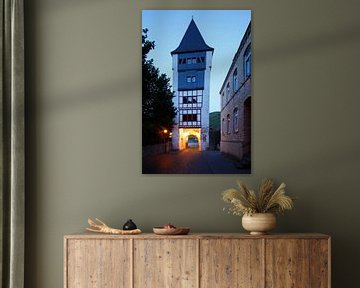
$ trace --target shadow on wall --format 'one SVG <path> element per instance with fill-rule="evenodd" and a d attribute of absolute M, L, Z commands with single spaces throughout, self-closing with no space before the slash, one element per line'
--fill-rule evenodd
<path fill-rule="evenodd" d="M 260 65 L 261 64 L 266 62 L 277 61 L 281 58 L 287 57 L 291 57 L 297 54 L 301 54 L 312 53 L 319 50 L 329 47 L 349 45 L 351 43 L 355 43 L 360 41 L 360 26 L 352 26 L 341 30 L 334 33 L 322 33 L 308 38 L 300 39 L 290 42 L 284 43 L 280 46 L 276 46 L 271 48 L 257 49 L 254 54 L 256 55 L 256 63 Z"/>
<path fill-rule="evenodd" d="M 92 3 L 97 4 L 98 4 L 98 1 L 96 0 L 85 0 L 69 1 L 67 0 L 63 1 L 53 0 L 49 0 L 47 1 L 41 1 L 41 6 L 42 4 L 43 8 L 47 8 L 47 7 L 52 10 L 59 9 L 67 9 L 72 10 L 78 7 L 82 7 L 85 5 L 91 5 Z M 113 0 L 113 2 L 116 2 L 116 0 Z"/>
<path fill-rule="evenodd" d="M 104 103 L 111 100 L 119 98 L 126 98 L 131 95 L 130 90 L 138 86 L 138 75 L 129 75 L 129 77 L 125 79 L 119 79 L 116 81 L 105 83 L 101 83 L 98 85 L 91 87 L 87 87 L 81 91 L 68 93 L 65 95 L 59 95 L 53 96 L 48 100 L 44 104 L 44 108 L 46 113 L 52 113 L 50 112 L 60 111 L 64 109 L 75 108 L 81 106 L 85 104 L 95 104 Z"/>

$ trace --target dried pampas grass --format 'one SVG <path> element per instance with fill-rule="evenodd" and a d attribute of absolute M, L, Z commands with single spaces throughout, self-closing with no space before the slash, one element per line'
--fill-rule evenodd
<path fill-rule="evenodd" d="M 273 189 L 274 185 L 273 181 L 269 179 L 264 179 L 260 186 L 258 194 L 246 187 L 245 183 L 241 181 L 237 181 L 238 189 L 233 188 L 225 190 L 222 194 L 222 198 L 225 202 L 230 203 L 229 213 L 240 216 L 243 215 L 249 215 L 257 213 L 266 213 L 283 214 L 287 210 L 293 209 L 294 205 L 294 198 L 284 194 L 286 186 L 283 182 L 276 190 Z"/>

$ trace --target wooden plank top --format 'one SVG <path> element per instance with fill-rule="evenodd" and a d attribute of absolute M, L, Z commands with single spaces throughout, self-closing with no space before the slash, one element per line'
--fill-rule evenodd
<path fill-rule="evenodd" d="M 178 239 L 209 239 L 213 238 L 220 239 L 280 239 L 330 239 L 329 235 L 318 233 L 290 233 L 282 234 L 272 233 L 264 235 L 252 235 L 245 233 L 190 233 L 187 235 L 157 235 L 153 233 L 144 233 L 136 235 L 115 235 L 96 233 L 85 232 L 83 233 L 76 233 L 63 236 L 66 239 L 167 239 L 171 238 Z"/>

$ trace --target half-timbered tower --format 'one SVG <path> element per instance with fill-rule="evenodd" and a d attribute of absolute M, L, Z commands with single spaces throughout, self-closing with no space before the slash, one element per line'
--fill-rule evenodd
<path fill-rule="evenodd" d="M 214 49 L 206 44 L 194 20 L 192 19 L 178 47 L 171 52 L 172 58 L 173 80 L 173 88 L 175 95 L 173 99 L 174 105 L 177 109 L 177 113 L 174 126 L 172 132 L 172 143 L 173 149 L 180 150 L 185 149 L 195 142 L 201 151 L 209 148 L 209 107 L 210 85 L 210 74 Z"/>

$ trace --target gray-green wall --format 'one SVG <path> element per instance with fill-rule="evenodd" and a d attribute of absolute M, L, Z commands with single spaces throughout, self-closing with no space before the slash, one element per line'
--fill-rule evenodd
<path fill-rule="evenodd" d="M 310 0 L 304 1 L 229 1 L 160 1 L 80 0 L 74 1 L 36 0 L 26 1 L 26 24 L 27 178 L 26 287 L 43 288 L 62 288 L 63 235 L 84 230 L 88 216 L 99 218 L 114 226 L 120 227 L 127 218 L 132 218 L 143 230 L 148 231 L 155 225 L 171 222 L 177 225 L 190 225 L 196 232 L 241 232 L 240 218 L 226 214 L 222 209 L 224 205 L 220 199 L 220 192 L 235 184 L 235 179 L 241 178 L 254 188 L 263 177 L 271 177 L 288 185 L 288 193 L 297 196 L 296 209 L 280 219 L 278 232 L 323 232 L 333 236 L 333 287 L 358 287 L 360 247 L 360 218 L 359 214 L 360 192 L 359 172 L 360 160 L 360 95 L 359 91 L 360 33 L 359 1 Z M 142 9 L 253 9 L 253 174 L 240 177 L 226 175 L 204 176 L 147 176 L 141 174 L 141 106 L 140 35 Z"/>

